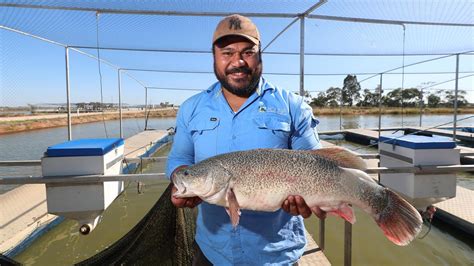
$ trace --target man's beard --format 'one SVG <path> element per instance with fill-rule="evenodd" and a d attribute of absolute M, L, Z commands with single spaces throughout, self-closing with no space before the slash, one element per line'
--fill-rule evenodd
<path fill-rule="evenodd" d="M 261 64 L 259 65 L 254 73 L 252 73 L 251 69 L 247 68 L 248 67 L 233 68 L 229 70 L 226 70 L 224 75 L 221 75 L 217 72 L 215 62 L 214 65 L 214 71 L 217 78 L 221 84 L 222 87 L 226 89 L 231 93 L 237 96 L 247 98 L 251 96 L 256 90 L 261 76 L 262 70 Z M 241 86 L 232 86 L 227 80 L 227 75 L 234 73 L 238 73 L 239 72 L 243 72 L 251 75 L 250 81 L 248 85 L 243 87 Z"/>

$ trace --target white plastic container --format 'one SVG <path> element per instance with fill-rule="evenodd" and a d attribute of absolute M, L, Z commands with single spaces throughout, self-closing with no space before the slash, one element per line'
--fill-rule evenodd
<path fill-rule="evenodd" d="M 387 167 L 431 166 L 442 165 L 458 165 L 460 162 L 460 151 L 455 149 L 456 145 L 451 139 L 444 137 L 432 136 L 434 137 L 413 135 L 392 135 L 388 136 L 381 136 L 379 146 L 380 162 L 380 166 Z M 456 174 L 424 174 L 402 173 L 395 173 L 393 174 L 380 174 L 380 183 L 402 195 L 405 198 L 419 210 L 425 210 L 427 206 L 456 196 Z"/>
<path fill-rule="evenodd" d="M 44 177 L 53 176 L 103 175 L 115 175 L 121 173 L 124 148 L 124 141 L 121 139 L 80 139 L 66 142 L 49 147 L 42 160 L 42 173 Z M 66 183 L 54 184 L 46 184 L 48 212 L 57 215 L 73 219 L 78 221 L 80 226 L 80 232 L 86 234 L 93 230 L 99 221 L 102 213 L 123 190 L 123 181 L 110 181 L 106 182 L 101 182 L 70 185 Z"/>

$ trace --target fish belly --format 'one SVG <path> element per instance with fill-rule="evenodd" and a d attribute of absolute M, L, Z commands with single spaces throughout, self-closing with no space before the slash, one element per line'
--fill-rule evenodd
<path fill-rule="evenodd" d="M 282 203 L 286 199 L 287 195 L 283 192 L 269 193 L 270 192 L 255 191 L 255 193 L 250 194 L 239 192 L 239 189 L 233 189 L 241 209 L 244 209 L 258 211 L 274 212 L 281 208 Z"/>

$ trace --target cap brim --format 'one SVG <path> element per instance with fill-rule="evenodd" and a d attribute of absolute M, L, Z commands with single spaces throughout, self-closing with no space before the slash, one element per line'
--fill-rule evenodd
<path fill-rule="evenodd" d="M 237 33 L 233 33 L 231 34 L 227 34 L 219 36 L 214 40 L 213 44 L 217 43 L 220 40 L 225 37 L 230 36 L 240 36 L 245 38 L 249 40 L 253 43 L 259 46 L 260 42 L 258 39 L 248 35 L 244 34 Z"/>

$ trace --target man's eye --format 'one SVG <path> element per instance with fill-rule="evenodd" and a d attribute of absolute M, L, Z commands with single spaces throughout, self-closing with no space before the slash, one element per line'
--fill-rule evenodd
<path fill-rule="evenodd" d="M 243 54 L 247 57 L 251 57 L 255 55 L 256 54 L 255 51 L 249 50 L 251 51 L 247 51 Z"/>
<path fill-rule="evenodd" d="M 232 56 L 233 53 L 229 52 L 223 52 L 222 55 L 228 57 Z"/>

